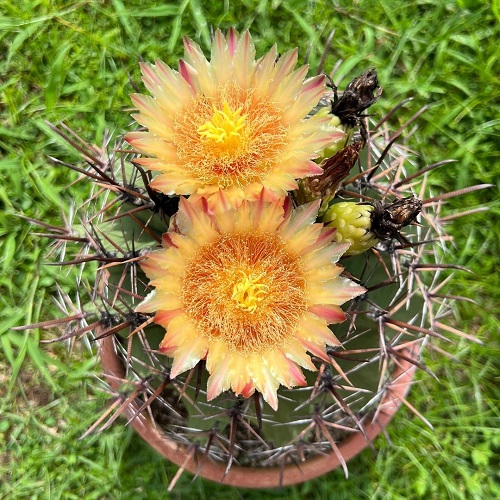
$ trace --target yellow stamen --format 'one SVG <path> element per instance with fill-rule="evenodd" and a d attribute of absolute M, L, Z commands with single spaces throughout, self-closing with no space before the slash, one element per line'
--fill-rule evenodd
<path fill-rule="evenodd" d="M 243 279 L 234 285 L 233 290 L 232 298 L 242 310 L 252 313 L 256 310 L 259 302 L 263 300 L 269 287 L 267 285 L 257 282 L 263 276 L 251 277 L 247 276 L 245 272 L 240 271 Z"/>
<path fill-rule="evenodd" d="M 245 125 L 245 120 L 247 115 L 241 115 L 242 107 L 234 111 L 231 110 L 226 100 L 223 106 L 223 110 L 219 110 L 214 104 L 213 108 L 214 112 L 213 118 L 198 128 L 198 132 L 203 139 L 215 142 L 225 146 L 238 142 L 241 135 L 241 132 Z"/>

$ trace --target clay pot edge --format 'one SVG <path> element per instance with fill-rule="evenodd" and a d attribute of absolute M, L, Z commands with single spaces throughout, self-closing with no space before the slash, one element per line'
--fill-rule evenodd
<path fill-rule="evenodd" d="M 191 473 L 222 484 L 235 487 L 260 489 L 294 485 L 323 475 L 341 466 L 341 462 L 333 450 L 327 454 L 296 464 L 289 464 L 283 467 L 265 468 L 245 467 L 233 465 L 226 474 L 226 464 L 216 462 L 198 452 L 194 448 L 190 450 L 185 446 L 170 439 L 163 433 L 157 430 L 155 423 L 144 414 L 131 420 L 130 424 L 142 438 L 165 458 Z M 402 358 L 392 373 L 392 381 L 386 390 L 374 420 L 362 424 L 368 441 L 360 431 L 351 435 L 338 443 L 338 451 L 346 462 L 364 450 L 387 426 L 397 411 L 411 386 L 416 366 Z M 112 388 L 117 389 L 120 384 L 119 379 L 124 377 L 125 373 L 115 346 L 114 336 L 109 336 L 99 340 L 99 351 L 104 375 Z M 418 355 L 422 343 L 417 341 L 411 344 L 408 355 Z M 139 407 L 131 402 L 126 412 L 131 418 Z"/>

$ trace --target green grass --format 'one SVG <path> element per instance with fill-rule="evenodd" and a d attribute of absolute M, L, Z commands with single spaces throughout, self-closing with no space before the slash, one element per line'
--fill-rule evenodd
<path fill-rule="evenodd" d="M 407 96 L 415 97 L 398 115 L 401 122 L 425 104 L 430 104 L 409 144 L 420 153 L 420 165 L 454 157 L 458 163 L 443 166 L 430 177 L 431 192 L 460 189 L 476 183 L 493 183 L 497 186 L 450 200 L 446 210 L 457 211 L 480 206 L 489 207 L 489 212 L 454 221 L 449 229 L 456 241 L 452 261 L 471 268 L 475 274 L 457 274 L 448 292 L 474 298 L 478 304 L 457 303 L 455 323 L 483 340 L 483 346 L 461 341 L 450 348 L 458 362 L 435 356 L 427 362 L 440 377 L 441 383 L 421 374 L 410 399 L 435 426 L 432 432 L 407 410 L 402 410 L 389 428 L 392 447 L 383 438 L 376 441 L 377 455 L 368 450 L 349 464 L 349 480 L 338 471 L 299 487 L 267 493 L 270 498 L 492 498 L 500 496 L 500 477 L 494 461 L 500 450 L 499 413 L 498 279 L 499 206 L 497 202 L 500 86 L 496 71 L 499 61 L 499 4 L 467 0 L 403 1 L 258 1 L 226 2 L 218 9 L 200 1 L 166 2 L 113 0 L 108 2 L 24 1 L 3 0 L 0 18 L 0 121 L 0 397 L 0 496 L 10 498 L 159 498 L 177 469 L 165 463 L 128 429 L 119 424 L 99 435 L 78 440 L 107 402 L 95 375 L 100 370 L 82 349 L 69 354 L 62 345 L 38 345 L 41 333 L 12 331 L 11 326 L 46 320 L 56 314 L 51 302 L 56 282 L 69 291 L 73 282 L 56 268 L 43 265 L 47 242 L 31 235 L 33 228 L 16 214 L 58 223 L 61 206 L 79 202 L 85 194 L 66 190 L 74 176 L 63 168 L 51 166 L 48 156 L 74 161 L 74 155 L 47 127 L 43 120 L 64 121 L 90 142 L 99 142 L 105 129 L 126 130 L 130 123 L 129 76 L 139 82 L 138 61 L 159 58 L 172 65 L 182 53 L 182 35 L 189 35 L 207 49 L 211 26 L 250 28 L 261 54 L 276 41 L 281 51 L 299 45 L 302 55 L 312 43 L 310 62 L 315 68 L 330 30 L 337 30 L 326 65 L 330 69 L 339 57 L 344 60 L 338 74 L 345 76 L 344 83 L 369 67 L 376 68 L 385 93 L 374 111 L 380 115 Z M 172 496 L 257 498 L 257 494 L 214 485 L 183 475 Z"/>

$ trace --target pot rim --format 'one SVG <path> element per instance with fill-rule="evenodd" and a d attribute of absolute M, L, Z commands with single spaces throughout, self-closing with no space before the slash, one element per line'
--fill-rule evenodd
<path fill-rule="evenodd" d="M 181 468 L 203 478 L 229 486 L 258 489 L 289 486 L 307 481 L 323 475 L 341 466 L 341 462 L 333 450 L 322 455 L 297 464 L 290 464 L 279 467 L 259 468 L 234 465 L 226 473 L 226 464 L 216 462 L 195 450 L 173 440 L 157 429 L 155 422 L 144 413 L 131 419 L 130 423 L 136 432 L 151 446 L 164 457 Z M 391 374 L 391 381 L 387 386 L 374 418 L 362 425 L 368 440 L 359 431 L 348 436 L 337 444 L 338 451 L 346 462 L 371 445 L 373 440 L 383 431 L 396 413 L 409 390 L 415 374 L 416 366 L 406 359 L 401 358 Z M 125 374 L 115 343 L 115 336 L 108 336 L 99 340 L 99 353 L 104 374 L 110 386 L 114 389 L 118 389 Z M 421 338 L 408 344 L 407 357 L 420 354 Z M 128 404 L 127 413 L 130 417 L 136 414 L 138 407 L 134 402 Z"/>

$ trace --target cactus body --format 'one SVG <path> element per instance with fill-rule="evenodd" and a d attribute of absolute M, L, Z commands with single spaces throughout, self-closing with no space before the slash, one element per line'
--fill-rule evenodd
<path fill-rule="evenodd" d="M 349 129 L 347 136 L 341 134 L 322 152 L 327 161 L 339 152 L 339 136 L 349 143 L 331 166 L 343 163 L 342 176 L 331 172 L 334 186 L 328 183 L 330 172 L 318 183 L 302 184 L 300 189 L 282 174 L 273 176 L 271 196 L 267 190 L 258 195 L 255 186 L 239 189 L 244 176 L 236 174 L 218 190 L 199 187 L 200 174 L 194 166 L 188 177 L 195 203 L 181 199 L 180 206 L 190 207 L 178 211 L 179 196 L 158 192 L 163 185 L 188 189 L 172 163 L 162 159 L 172 153 L 154 134 L 142 131 L 127 134 L 127 141 L 142 152 L 152 147 L 159 158 L 142 158 L 134 151 L 109 156 L 58 129 L 62 136 L 77 143 L 89 165 L 89 177 L 103 190 L 82 208 L 83 233 L 81 241 L 66 250 L 74 255 L 70 262 L 85 266 L 88 261 L 99 261 L 99 268 L 86 287 L 78 283 L 78 297 L 88 290 L 88 300 L 81 299 L 79 323 L 68 318 L 68 329 L 61 338 L 85 336 L 112 337 L 128 381 L 116 395 L 132 418 L 153 417 L 168 438 L 228 467 L 280 467 L 336 451 L 336 442 L 353 433 L 364 433 L 363 424 L 376 418 L 393 384 L 392 372 L 403 360 L 421 367 L 418 353 L 430 337 L 440 337 L 435 321 L 448 312 L 446 301 L 432 301 L 432 290 L 439 286 L 440 261 L 435 249 L 442 236 L 439 215 L 433 204 L 422 207 L 408 183 L 394 180 L 403 178 L 415 169 L 404 147 L 394 144 L 388 152 L 385 133 L 366 134 L 367 123 L 361 113 L 381 95 L 374 72 L 367 72 L 347 87 L 344 100 L 333 101 L 328 91 L 320 101 L 321 110 L 307 118 L 322 127 Z M 351 298 L 344 309 L 348 320 L 330 327 L 337 341 L 314 346 L 309 340 L 303 380 L 296 373 L 294 383 L 285 383 L 270 362 L 266 367 L 281 387 L 267 393 L 252 379 L 252 388 L 236 383 L 210 396 L 210 354 L 199 353 L 195 365 L 180 371 L 171 355 L 183 341 L 166 340 L 164 327 L 172 308 L 154 314 L 142 304 L 161 278 L 147 267 L 153 251 L 180 248 L 187 221 L 207 238 L 213 236 L 200 221 L 213 216 L 219 195 L 223 197 L 220 203 L 257 216 L 278 196 L 283 196 L 282 210 L 285 223 L 318 232 L 314 245 L 326 237 L 351 244 L 340 264 L 346 267 L 340 279 L 345 284 L 355 281 L 357 293 L 338 299 L 337 305 Z M 225 93 L 218 109 L 206 111 L 208 117 L 192 135 L 203 147 L 224 148 L 224 154 L 239 147 L 252 110 L 234 105 L 235 95 Z M 254 314 L 271 284 L 250 273 L 240 273 L 230 298 L 241 309 L 238 314 Z M 323 204 L 321 221 L 299 222 L 312 198 Z M 135 100 L 142 113 L 140 120 L 156 131 L 159 125 L 151 117 L 150 101 L 136 96 Z M 150 87 L 167 71 L 161 64 L 145 68 L 145 83 Z M 301 157 L 299 171 L 320 176 L 324 171 Z M 216 220 L 218 230 L 230 223 L 220 214 Z M 232 30 L 227 36 L 228 44 L 240 42 Z M 283 343 L 288 362 L 296 356 Z M 155 179 L 145 168 L 163 171 Z M 369 153 L 357 158 L 367 140 Z M 361 171 L 347 178 L 356 163 Z M 380 173 L 373 175 L 372 164 L 380 165 Z M 125 146 L 119 140 L 114 149 L 122 152 Z M 327 280 L 319 267 L 318 281 Z M 259 226 L 250 226 L 252 235 L 259 232 Z M 171 300 L 186 296 L 186 288 Z M 277 391 L 276 402 L 265 403 Z M 378 212 L 385 213 L 385 219 L 375 219 Z M 188 53 L 200 49 L 188 44 Z M 345 121 L 331 116 L 335 110 Z M 173 284 L 167 280 L 160 285 L 167 288 Z M 228 173 L 237 168 L 227 163 Z M 159 99 L 166 97 L 155 87 Z M 243 215 L 237 224 L 246 224 Z M 421 224 L 407 226 L 418 219 Z M 253 201 L 241 200 L 244 194 Z"/>

